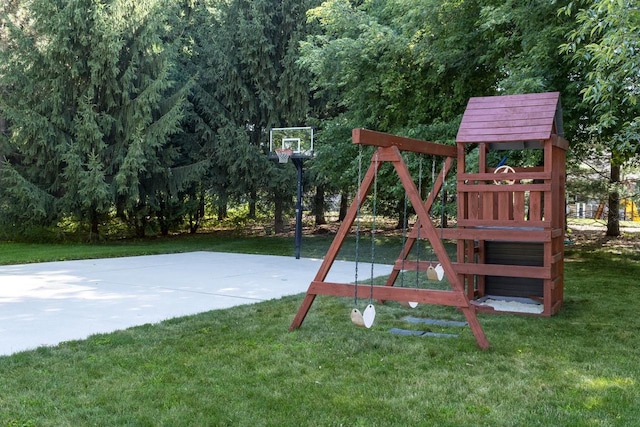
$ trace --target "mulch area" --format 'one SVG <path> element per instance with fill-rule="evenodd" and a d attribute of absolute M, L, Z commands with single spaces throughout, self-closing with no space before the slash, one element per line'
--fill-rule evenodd
<path fill-rule="evenodd" d="M 616 237 L 606 236 L 606 224 L 597 223 L 591 224 L 575 224 L 569 223 L 568 230 L 566 237 L 568 242 L 581 247 L 590 248 L 600 248 L 604 247 L 613 248 L 620 248 L 640 250 L 640 223 L 635 227 L 621 227 L 621 235 Z"/>

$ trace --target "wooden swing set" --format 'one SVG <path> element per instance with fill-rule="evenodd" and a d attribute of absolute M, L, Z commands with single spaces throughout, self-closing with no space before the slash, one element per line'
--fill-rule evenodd
<path fill-rule="evenodd" d="M 317 295 L 327 295 L 345 297 L 356 295 L 368 295 L 372 299 L 450 306 L 458 308 L 463 313 L 480 348 L 485 349 L 489 347 L 489 343 L 477 318 L 475 308 L 467 298 L 462 280 L 456 272 L 442 242 L 441 237 L 429 216 L 436 197 L 442 187 L 446 176 L 452 168 L 457 155 L 457 149 L 451 146 L 391 135 L 363 129 L 354 129 L 352 133 L 353 143 L 377 147 L 371 159 L 370 165 L 360 184 L 358 195 L 352 203 L 314 279 L 311 283 L 304 299 L 289 329 L 293 330 L 300 327 Z M 394 286 L 401 269 L 396 265 L 384 286 L 378 286 L 363 284 L 334 283 L 325 281 L 330 269 L 374 183 L 378 171 L 386 161 L 392 164 L 406 192 L 406 196 L 414 207 L 417 216 L 417 220 L 411 230 L 396 263 L 402 262 L 404 270 L 419 269 L 418 262 L 405 260 L 419 236 L 424 236 L 429 241 L 438 260 L 451 286 L 451 290 L 425 289 Z M 433 156 L 444 157 L 443 169 L 439 172 L 431 190 L 425 200 L 423 200 L 402 156 L 401 151 L 406 151 Z"/>
<path fill-rule="evenodd" d="M 563 297 L 563 281 L 565 210 L 565 153 L 570 146 L 562 136 L 562 113 L 559 92 L 470 98 L 456 140 L 456 147 L 355 128 L 352 133 L 353 143 L 376 147 L 369 167 L 359 187 L 358 196 L 353 202 L 308 291 L 289 329 L 299 328 L 317 295 L 349 296 L 370 295 L 370 300 L 394 300 L 410 306 L 420 303 L 457 307 L 464 314 L 479 347 L 486 349 L 489 345 L 475 312 L 524 312 L 486 305 L 497 299 L 509 303 L 524 303 L 536 309 L 539 316 L 551 316 L 561 308 Z M 326 277 L 357 216 L 381 166 L 385 161 L 392 164 L 418 217 L 384 286 L 327 282 Z M 450 290 L 411 288 L 395 285 L 400 273 L 407 270 L 422 271 L 429 263 L 408 260 L 407 256 L 416 242 L 426 236 L 450 285 Z M 446 177 L 453 167 L 456 160 L 457 228 L 437 231 L 429 215 Z M 433 180 L 433 187 L 423 201 L 400 152 L 405 151 L 444 158 L 442 169 Z M 538 150 L 540 164 L 532 166 L 491 165 L 489 154 L 508 153 L 514 150 Z M 457 240 L 457 262 L 451 262 L 441 239 Z M 467 162 L 466 156 L 477 152 L 477 162 Z"/>

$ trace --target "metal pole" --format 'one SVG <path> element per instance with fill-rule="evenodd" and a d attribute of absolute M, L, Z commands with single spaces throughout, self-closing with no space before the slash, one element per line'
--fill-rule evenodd
<path fill-rule="evenodd" d="M 297 181 L 298 179 L 297 188 L 296 215 L 295 244 L 295 258 L 300 260 L 300 251 L 302 240 L 302 206 L 303 184 L 303 159 L 301 158 L 292 159 L 292 160 L 297 170 Z"/>

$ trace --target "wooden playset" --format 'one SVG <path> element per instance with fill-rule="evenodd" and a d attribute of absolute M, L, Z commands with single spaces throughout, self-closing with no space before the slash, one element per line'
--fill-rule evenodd
<path fill-rule="evenodd" d="M 458 133 L 456 147 L 355 128 L 352 133 L 353 143 L 377 147 L 354 199 L 289 329 L 300 327 L 317 295 L 368 297 L 372 299 L 451 306 L 459 309 L 464 315 L 479 347 L 488 349 L 489 343 L 476 316 L 476 311 L 495 311 L 486 302 L 488 298 L 526 300 L 542 307 L 539 314 L 548 316 L 558 311 L 562 302 L 563 288 L 563 273 L 565 153 L 569 144 L 561 137 L 562 127 L 559 93 L 474 98 L 470 99 Z M 385 161 L 392 164 L 416 213 L 417 218 L 407 237 L 385 285 L 326 282 L 326 277 L 376 179 L 378 171 Z M 450 286 L 450 290 L 411 288 L 396 285 L 398 277 L 402 271 L 433 269 L 433 263 L 412 261 L 406 258 L 419 238 L 428 241 Z M 457 159 L 457 228 L 437 229 L 429 216 L 435 200 Z M 431 190 L 423 200 L 402 156 L 402 150 L 442 158 L 442 168 L 435 177 Z M 508 164 L 492 166 L 487 163 L 491 150 L 542 150 L 542 165 L 534 167 L 513 167 Z M 457 240 L 457 262 L 452 262 L 443 245 L 444 239 Z M 467 159 L 476 147 L 478 162 L 475 171 Z"/>
<path fill-rule="evenodd" d="M 455 265 L 455 271 L 463 276 L 469 299 L 479 301 L 493 297 L 509 297 L 515 300 L 540 302 L 540 310 L 532 313 L 549 317 L 560 309 L 563 298 L 563 278 L 565 215 L 565 158 L 568 143 L 562 136 L 562 117 L 559 93 L 551 93 L 475 98 L 470 99 L 457 136 L 457 228 L 445 230 L 444 237 L 457 240 L 458 261 Z M 541 165 L 532 167 L 511 167 L 506 173 L 487 163 L 488 153 L 499 150 L 541 150 Z M 472 170 L 467 158 L 475 145 L 479 149 L 477 169 Z M 480 305 L 479 308 L 492 310 L 489 306 Z"/>

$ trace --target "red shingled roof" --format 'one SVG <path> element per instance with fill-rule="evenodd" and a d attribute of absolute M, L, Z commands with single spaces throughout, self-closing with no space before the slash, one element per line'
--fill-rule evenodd
<path fill-rule="evenodd" d="M 548 139 L 558 129 L 562 129 L 562 123 L 555 123 L 556 117 L 560 117 L 560 100 L 558 92 L 470 98 L 455 141 L 465 143 L 527 141 Z"/>

